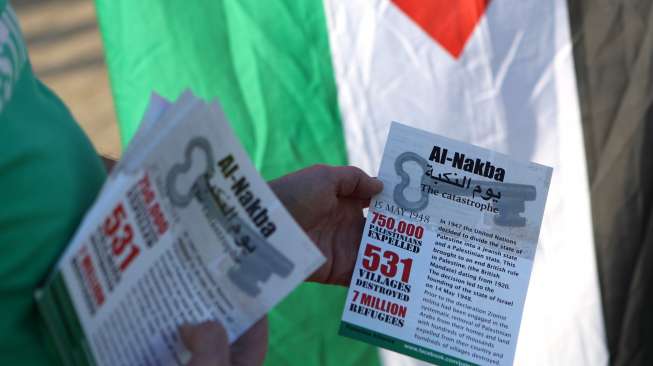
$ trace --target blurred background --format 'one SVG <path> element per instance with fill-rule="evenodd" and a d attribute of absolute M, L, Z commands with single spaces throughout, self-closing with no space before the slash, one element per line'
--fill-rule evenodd
<path fill-rule="evenodd" d="M 98 27 L 94 2 L 89 0 L 17 0 L 11 2 L 18 16 L 36 75 L 57 94 L 69 108 L 76 119 L 90 137 L 99 153 L 115 158 L 120 157 L 120 146 L 118 130 L 102 47 L 102 42 Z"/>

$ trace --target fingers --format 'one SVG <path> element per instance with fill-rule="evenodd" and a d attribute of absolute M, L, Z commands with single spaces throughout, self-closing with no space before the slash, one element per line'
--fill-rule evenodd
<path fill-rule="evenodd" d="M 233 366 L 247 366 L 262 365 L 265 359 L 265 356 L 267 352 L 268 338 L 268 327 L 267 316 L 264 316 L 263 318 L 253 325 L 250 329 L 237 339 L 231 347 L 231 360 Z"/>
<path fill-rule="evenodd" d="M 211 321 L 207 321 L 196 325 L 182 325 L 179 329 L 180 336 L 184 344 L 192 354 L 191 360 L 187 365 L 196 366 L 217 366 L 230 365 L 230 357 L 228 339 L 227 334 L 223 327 L 216 322 Z"/>
<path fill-rule="evenodd" d="M 371 200 L 372 199 L 361 199 L 363 200 L 359 200 L 361 208 L 362 209 L 368 208 L 370 206 Z"/>
<path fill-rule="evenodd" d="M 381 192 L 383 188 L 383 183 L 378 179 L 369 176 L 359 168 L 349 166 L 345 167 L 336 167 L 332 168 L 331 177 L 335 180 L 336 188 L 336 192 L 339 197 L 345 197 L 363 200 L 368 200 L 373 196 Z"/>
<path fill-rule="evenodd" d="M 365 224 L 365 218 L 361 214 L 357 218 L 351 221 L 352 224 L 349 230 L 350 235 L 347 240 L 339 245 L 335 253 L 334 266 L 339 268 L 336 270 L 332 270 L 333 280 L 333 284 L 347 287 L 350 285 L 353 272 L 354 271 L 363 231 Z"/>

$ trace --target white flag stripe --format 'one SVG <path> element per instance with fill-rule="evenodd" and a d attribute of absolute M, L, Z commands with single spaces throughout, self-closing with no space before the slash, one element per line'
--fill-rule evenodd
<path fill-rule="evenodd" d="M 350 162 L 374 174 L 378 168 L 390 121 L 396 120 L 446 136 L 554 167 L 554 173 L 519 337 L 515 364 L 542 365 L 603 365 L 608 360 L 599 292 L 592 233 L 588 182 L 566 4 L 564 0 L 528 2 L 514 0 L 492 1 L 458 60 L 454 58 L 393 4 L 386 0 L 362 1 L 324 0 L 344 131 Z M 382 362 L 394 365 L 416 365 L 420 363 L 383 350 Z"/>

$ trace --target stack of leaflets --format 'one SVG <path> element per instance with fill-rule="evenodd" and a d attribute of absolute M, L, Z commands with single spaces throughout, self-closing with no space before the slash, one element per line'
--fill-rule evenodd
<path fill-rule="evenodd" d="M 174 104 L 153 95 L 140 128 L 111 174 L 45 286 L 36 293 L 37 302 L 45 320 L 50 339 L 66 365 L 87 365 L 183 364 L 188 356 L 176 331 L 181 324 L 217 320 L 226 328 L 230 342 L 237 338 L 324 262 L 323 256 L 292 218 L 253 167 L 234 135 L 220 107 L 216 102 L 207 104 L 186 91 Z"/>

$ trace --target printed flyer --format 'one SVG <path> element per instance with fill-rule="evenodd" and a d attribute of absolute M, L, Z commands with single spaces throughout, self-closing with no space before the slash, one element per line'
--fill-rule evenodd
<path fill-rule="evenodd" d="M 86 216 L 47 284 L 35 294 L 49 333 L 49 338 L 65 365 L 183 365 L 189 357 L 181 342 L 177 330 L 180 324 L 216 320 L 224 326 L 231 342 L 235 340 L 323 263 L 323 256 L 289 214 L 254 168 L 237 140 L 217 103 L 206 103 L 187 92 L 173 104 L 153 95 L 141 127 L 108 179 L 95 203 Z"/>
<path fill-rule="evenodd" d="M 530 276 L 553 169 L 535 163 L 519 161 L 505 155 L 398 124 L 393 122 L 390 130 L 378 176 L 384 183 L 384 191 L 372 199 L 340 327 L 340 334 L 440 365 L 512 365 Z"/>

